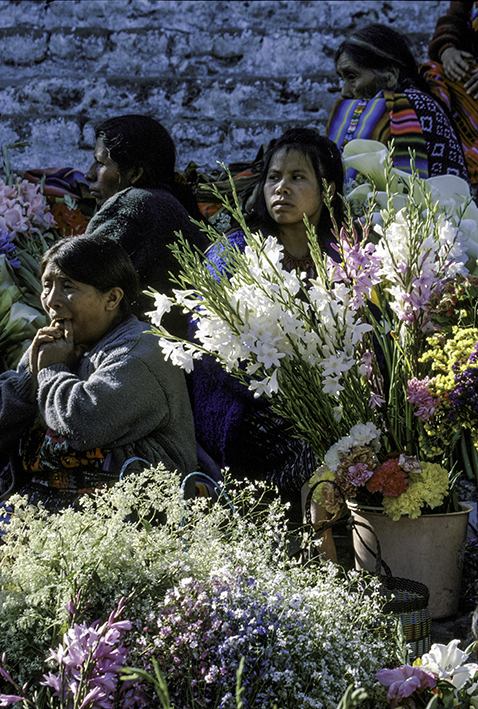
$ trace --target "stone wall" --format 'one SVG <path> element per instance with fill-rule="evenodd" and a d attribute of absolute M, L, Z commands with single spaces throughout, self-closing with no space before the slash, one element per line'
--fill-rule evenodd
<path fill-rule="evenodd" d="M 346 35 L 360 24 L 378 21 L 389 24 L 408 35 L 418 60 L 423 60 L 438 17 L 447 10 L 449 2 L 407 1 L 235 0 L 231 1 L 187 0 L 0 0 L 0 145 L 15 140 L 29 140 L 30 146 L 10 152 L 13 168 L 20 173 L 28 168 L 69 165 L 85 170 L 91 160 L 95 122 L 110 116 L 133 112 L 150 114 L 160 119 L 170 131 L 177 145 L 179 170 L 192 160 L 206 169 L 216 168 L 218 160 L 227 162 L 253 159 L 259 147 L 291 125 L 311 125 L 323 128 L 337 95 L 338 85 L 333 59 L 335 50 Z"/>

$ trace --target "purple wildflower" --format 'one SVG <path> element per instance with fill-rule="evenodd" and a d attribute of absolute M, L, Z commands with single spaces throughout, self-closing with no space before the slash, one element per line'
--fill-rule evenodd
<path fill-rule="evenodd" d="M 461 421 L 470 427 L 476 426 L 478 422 L 478 369 L 475 363 L 477 359 L 478 351 L 478 342 L 474 350 L 469 359 L 469 364 L 475 365 L 466 368 L 463 372 L 459 372 L 455 374 L 455 388 L 448 394 L 448 401 L 450 405 L 450 409 L 448 413 L 449 418 L 454 421 Z M 455 363 L 452 368 L 456 371 L 459 363 Z"/>
<path fill-rule="evenodd" d="M 236 579 L 225 581 L 217 578 L 206 582 L 191 580 L 169 591 L 157 612 L 150 619 L 147 633 L 143 633 L 143 654 L 146 670 L 150 671 L 149 658 L 154 657 L 166 680 L 172 703 L 179 707 L 194 705 L 199 707 L 216 706 L 222 709 L 235 709 L 236 673 L 241 657 L 245 658 L 243 678 L 244 695 L 242 699 L 245 708 L 253 706 L 271 706 L 278 690 L 271 679 L 278 670 L 288 667 L 289 657 L 277 639 L 283 626 L 280 597 L 269 598 L 265 592 L 261 601 L 251 594 L 251 584 L 256 586 L 256 581 L 239 573 Z"/>
<path fill-rule="evenodd" d="M 19 268 L 21 264 L 20 260 L 13 255 L 12 255 L 15 250 L 16 252 L 17 245 L 13 241 L 13 235 L 7 233 L 3 233 L 0 229 L 0 255 L 5 254 L 10 265 L 14 268 Z"/>

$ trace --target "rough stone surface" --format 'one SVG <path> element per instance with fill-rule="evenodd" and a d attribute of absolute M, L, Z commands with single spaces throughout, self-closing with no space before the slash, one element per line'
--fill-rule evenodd
<path fill-rule="evenodd" d="M 15 140 L 30 140 L 30 146 L 10 152 L 13 166 L 19 173 L 28 168 L 68 164 L 85 170 L 90 162 L 94 138 L 93 124 L 105 118 L 130 111 L 157 116 L 171 132 L 177 145 L 179 170 L 193 160 L 205 169 L 217 168 L 217 162 L 252 161 L 260 147 L 292 125 L 313 125 L 323 130 L 336 97 L 338 84 L 334 68 L 334 53 L 344 36 L 363 23 L 380 21 L 408 34 L 418 61 L 423 61 L 437 18 L 447 10 L 448 1 L 375 1 L 363 2 L 308 0 L 241 0 L 231 1 L 185 0 L 0 0 L 0 145 Z"/>

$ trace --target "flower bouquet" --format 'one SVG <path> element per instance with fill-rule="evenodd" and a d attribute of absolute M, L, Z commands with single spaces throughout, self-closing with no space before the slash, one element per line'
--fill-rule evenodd
<path fill-rule="evenodd" d="M 25 179 L 20 179 L 11 171 L 8 150 L 25 145 L 25 143 L 14 143 L 3 147 L 4 178 L 0 182 L 0 371 L 15 367 L 23 352 L 39 327 L 46 325 L 47 321 L 40 303 L 41 284 L 39 270 L 39 263 L 44 252 L 66 232 L 60 227 L 64 222 L 73 229 L 75 223 L 71 215 L 76 213 L 72 201 L 67 205 L 58 205 L 55 217 L 42 192 L 42 183 L 34 184 Z M 70 221 L 65 222 L 65 213 Z"/>
<path fill-rule="evenodd" d="M 442 214 L 454 226 L 460 228 L 460 241 L 465 248 L 468 259 L 466 264 L 471 273 L 475 273 L 478 254 L 478 244 L 476 224 L 478 223 L 478 207 L 471 197 L 470 187 L 463 179 L 453 175 L 442 175 L 419 180 L 419 188 L 416 181 L 408 172 L 394 168 L 389 168 L 390 159 L 393 155 L 393 144 L 391 150 L 381 143 L 373 140 L 356 139 L 349 142 L 343 149 L 344 167 L 357 174 L 355 179 L 347 182 L 345 188 L 347 199 L 353 211 L 362 216 L 364 207 L 370 196 L 374 195 L 376 206 L 375 218 L 380 222 L 381 218 L 379 210 L 387 208 L 389 198 L 392 193 L 394 210 L 398 211 L 406 206 L 412 180 L 415 186 L 413 197 L 416 202 L 426 209 L 428 197 L 437 210 L 437 214 Z"/>
<path fill-rule="evenodd" d="M 335 513 L 344 499 L 382 506 L 394 520 L 405 514 L 415 518 L 426 511 L 456 509 L 451 486 L 458 469 L 453 457 L 462 428 L 453 435 L 437 433 L 435 448 L 425 427 L 424 416 L 432 421 L 438 398 L 426 390 L 434 364 L 424 358 L 431 334 L 450 339 L 455 319 L 445 317 L 439 301 L 457 282 L 471 287 L 473 280 L 466 265 L 469 260 L 460 219 L 463 209 L 448 210 L 434 200 L 429 186 L 413 171 L 395 192 L 398 177 L 389 156 L 384 160 L 386 203 L 380 210 L 374 189 L 368 196 L 363 216 L 358 223 L 349 210 L 346 225 L 334 224 L 336 258 L 321 253 L 314 230 L 308 227 L 310 248 L 316 267 L 316 277 L 307 280 L 304 273 L 288 273 L 281 266 L 282 247 L 275 237 L 251 234 L 239 209 L 225 200 L 225 204 L 245 233 L 247 245 L 242 254 L 225 237 L 209 226 L 209 238 L 219 242 L 227 273 L 215 272 L 180 238 L 172 248 L 182 267 L 173 299 L 156 293 L 154 310 L 150 315 L 164 353 L 174 363 L 190 372 L 196 359 L 209 354 L 257 395 L 269 397 L 272 411 L 290 421 L 296 431 L 314 450 L 321 465 L 311 483 L 320 482 L 314 492 L 316 501 Z M 161 317 L 175 302 L 184 308 L 196 323 L 196 340 L 192 343 L 175 339 L 161 327 Z M 477 225 L 467 222 L 467 234 L 477 235 Z"/>

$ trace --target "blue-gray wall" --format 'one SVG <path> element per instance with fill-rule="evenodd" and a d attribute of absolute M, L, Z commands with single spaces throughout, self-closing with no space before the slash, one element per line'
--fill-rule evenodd
<path fill-rule="evenodd" d="M 420 1 L 364 2 L 305 0 L 244 0 L 240 1 L 176 0 L 0 0 L 0 144 L 15 139 L 29 139 L 31 147 L 11 153 L 13 167 L 20 172 L 30 167 L 69 165 L 85 170 L 90 160 L 94 123 L 106 117 L 127 112 L 147 113 L 158 117 L 172 133 L 178 148 L 178 167 L 182 169 L 191 159 L 208 169 L 217 167 L 216 161 L 252 160 L 260 146 L 292 124 L 323 126 L 338 93 L 333 57 L 339 42 L 358 25 L 380 21 L 408 34 L 418 60 L 423 60 L 438 17 L 446 11 L 449 3 Z"/>

